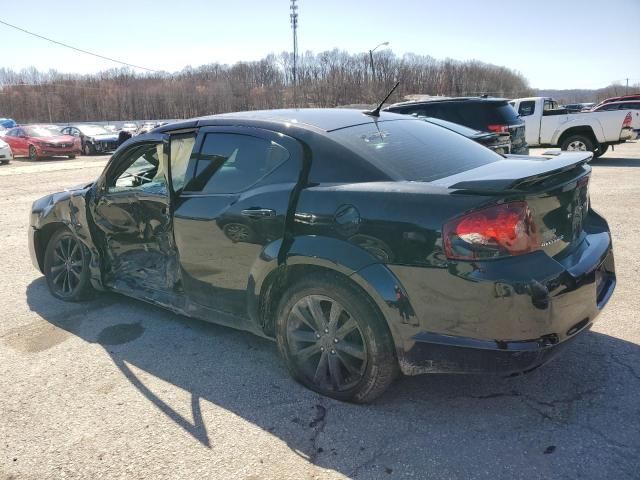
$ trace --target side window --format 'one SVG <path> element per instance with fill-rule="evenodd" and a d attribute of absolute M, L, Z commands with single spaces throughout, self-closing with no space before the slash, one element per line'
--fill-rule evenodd
<path fill-rule="evenodd" d="M 172 137 L 170 142 L 171 160 L 171 170 L 172 186 L 174 191 L 180 191 L 184 186 L 187 169 L 195 141 L 195 135 L 191 135 L 185 136 L 178 136 Z"/>
<path fill-rule="evenodd" d="M 522 102 L 521 102 L 518 108 L 518 114 L 523 117 L 525 116 L 529 116 L 535 113 L 535 101 L 524 101 Z"/>
<path fill-rule="evenodd" d="M 237 193 L 247 189 L 272 172 L 289 159 L 289 152 L 282 146 L 272 141 L 242 134 L 212 133 L 206 135 L 199 155 L 194 177 L 184 189 L 206 193 Z"/>
<path fill-rule="evenodd" d="M 544 103 L 543 107 L 543 111 L 545 111 L 556 110 L 558 107 L 557 102 L 556 102 L 552 100 L 545 100 Z"/>
<path fill-rule="evenodd" d="M 151 194 L 166 195 L 168 192 L 165 179 L 163 165 L 163 144 L 148 144 L 135 147 L 128 153 L 127 158 L 113 174 L 108 180 L 107 191 L 110 193 L 117 193 L 129 191 L 139 191 Z"/>

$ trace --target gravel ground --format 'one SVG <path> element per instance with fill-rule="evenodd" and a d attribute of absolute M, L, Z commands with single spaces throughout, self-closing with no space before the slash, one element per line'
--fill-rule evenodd
<path fill-rule="evenodd" d="M 96 178 L 107 159 L 102 157 L 32 162 L 21 160 L 0 168 L 0 296 L 3 300 L 0 327 L 0 479 L 31 478 L 180 478 L 267 479 L 356 478 L 637 479 L 640 462 L 640 310 L 637 280 L 640 273 L 640 258 L 637 253 L 640 230 L 640 142 L 622 145 L 593 163 L 592 204 L 608 218 L 614 237 L 618 279 L 617 291 L 591 332 L 582 336 L 556 361 L 526 376 L 507 379 L 484 376 L 439 375 L 404 378 L 373 406 L 355 406 L 322 398 L 291 381 L 279 359 L 274 344 L 241 332 L 189 319 L 111 293 L 84 304 L 69 304 L 52 299 L 40 274 L 30 264 L 26 239 L 28 210 L 32 201 L 44 194 Z"/>

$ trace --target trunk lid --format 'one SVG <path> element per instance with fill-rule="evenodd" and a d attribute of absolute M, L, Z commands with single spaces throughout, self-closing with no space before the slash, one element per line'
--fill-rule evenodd
<path fill-rule="evenodd" d="M 531 221 L 541 248 L 551 256 L 557 255 L 568 247 L 579 242 L 583 234 L 583 224 L 589 208 L 588 183 L 592 168 L 587 164 L 593 155 L 589 152 L 574 152 L 535 157 L 509 155 L 506 159 L 431 182 L 432 184 L 446 187 L 460 193 L 495 197 L 496 202 L 516 200 L 525 200 L 531 212 Z"/>

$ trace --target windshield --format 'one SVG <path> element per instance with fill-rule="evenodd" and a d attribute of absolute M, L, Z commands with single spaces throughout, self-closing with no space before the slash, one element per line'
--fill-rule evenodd
<path fill-rule="evenodd" d="M 55 128 L 51 127 L 26 127 L 25 130 L 26 134 L 31 137 L 46 137 L 57 136 L 61 135 L 60 131 Z"/>
<path fill-rule="evenodd" d="M 88 126 L 83 126 L 79 127 L 83 134 L 88 135 L 93 135 L 107 134 L 111 133 L 104 128 L 100 126 L 94 125 L 90 125 Z"/>
<path fill-rule="evenodd" d="M 392 179 L 415 181 L 432 181 L 488 164 L 503 159 L 499 155 L 475 142 L 449 130 L 422 120 L 398 120 L 369 123 L 337 130 L 331 133 L 334 138 L 389 175 Z"/>

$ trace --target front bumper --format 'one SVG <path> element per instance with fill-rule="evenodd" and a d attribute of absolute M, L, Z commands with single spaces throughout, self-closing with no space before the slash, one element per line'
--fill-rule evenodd
<path fill-rule="evenodd" d="M 71 155 L 76 155 L 81 153 L 79 146 L 73 144 L 68 147 L 36 146 L 36 149 L 38 156 L 48 156 Z"/>
<path fill-rule="evenodd" d="M 610 235 L 603 219 L 591 210 L 591 224 L 585 226 L 586 233 L 581 243 L 563 256 L 554 259 L 541 251 L 503 261 L 457 264 L 433 281 L 428 281 L 423 268 L 420 280 L 406 268 L 393 270 L 407 291 L 412 311 L 416 314 L 415 332 L 404 340 L 398 354 L 402 373 L 413 374 L 433 372 L 514 374 L 531 370 L 547 362 L 560 352 L 580 333 L 588 330 L 613 293 L 616 283 L 615 268 Z"/>

